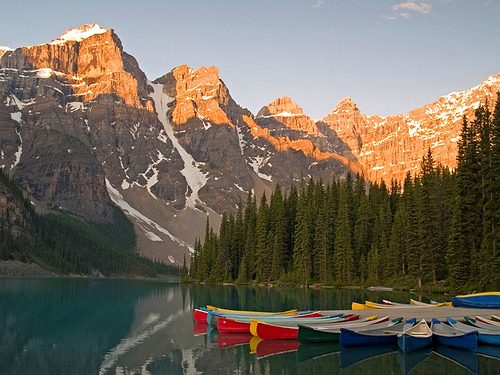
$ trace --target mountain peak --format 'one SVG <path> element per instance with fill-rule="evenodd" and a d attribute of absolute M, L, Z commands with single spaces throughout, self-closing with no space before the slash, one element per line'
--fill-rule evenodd
<path fill-rule="evenodd" d="M 342 110 L 345 111 L 358 110 L 356 103 L 349 97 L 345 97 L 336 105 L 335 110 L 336 111 Z"/>
<path fill-rule="evenodd" d="M 0 58 L 5 52 L 9 51 L 12 51 L 12 49 L 6 46 L 0 45 Z"/>
<path fill-rule="evenodd" d="M 61 44 L 65 43 L 69 41 L 81 42 L 82 40 L 94 35 L 99 34 L 103 34 L 109 30 L 104 28 L 97 24 L 86 24 L 73 29 L 69 28 L 59 37 L 51 42 L 51 44 Z"/>
<path fill-rule="evenodd" d="M 283 95 L 265 106 L 258 112 L 257 117 L 267 117 L 271 116 L 276 117 L 286 117 L 300 115 L 304 115 L 303 109 L 293 101 L 289 96 Z"/>

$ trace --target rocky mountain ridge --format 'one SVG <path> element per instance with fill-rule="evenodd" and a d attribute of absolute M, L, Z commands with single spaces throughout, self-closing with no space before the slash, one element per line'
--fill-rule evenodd
<path fill-rule="evenodd" d="M 493 105 L 500 86 L 500 76 L 492 76 L 476 87 L 461 93 L 453 93 L 408 114 L 384 117 L 364 115 L 350 98 L 343 99 L 330 114 L 315 122 L 291 98 L 283 96 L 263 107 L 256 116 L 233 100 L 216 67 L 193 69 L 183 64 L 151 83 L 133 57 L 127 54 L 114 31 L 92 24 L 69 30 L 48 44 L 12 49 L 0 47 L 0 163 L 32 198 L 37 207 L 48 209 L 52 203 L 94 222 L 112 220 L 110 205 L 114 202 L 133 220 L 138 238 L 138 252 L 154 259 L 181 264 L 184 255 L 189 253 L 196 237 L 202 237 L 207 214 L 215 227 L 223 211 L 234 211 L 250 190 L 259 196 L 278 185 L 287 188 L 305 176 L 328 181 L 333 177 L 342 178 L 349 172 L 362 174 L 372 181 L 403 179 L 407 171 L 416 172 L 422 157 L 430 146 L 437 161 L 452 168 L 456 165 L 456 144 L 463 116 L 473 117 L 475 108 L 488 99 Z"/>

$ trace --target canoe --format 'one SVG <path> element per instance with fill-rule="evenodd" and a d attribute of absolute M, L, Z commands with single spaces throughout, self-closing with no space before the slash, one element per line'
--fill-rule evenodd
<path fill-rule="evenodd" d="M 381 304 L 369 301 L 365 301 L 365 306 L 369 308 L 382 309 L 406 308 L 432 307 L 437 307 L 446 306 L 450 305 L 448 303 L 430 304 L 421 305 L 411 304 L 403 304 L 397 303 L 387 304 L 385 303 Z M 391 301 L 386 301 L 389 302 Z"/>
<path fill-rule="evenodd" d="M 269 315 L 293 315 L 297 313 L 297 310 L 295 309 L 285 311 L 277 312 L 270 312 L 252 311 L 238 310 L 234 310 L 216 307 L 214 306 L 208 305 L 207 304 L 206 309 L 214 311 L 222 312 L 226 313 L 247 314 Z"/>
<path fill-rule="evenodd" d="M 452 302 L 453 306 L 458 307 L 484 308 L 496 309 L 500 308 L 500 292 L 489 292 L 485 293 L 481 293 L 466 295 L 459 296 L 452 298 Z"/>
<path fill-rule="evenodd" d="M 260 359 L 274 355 L 296 351 L 299 348 L 300 344 L 297 340 L 263 340 L 258 343 L 256 350 L 256 354 L 258 359 Z"/>
<path fill-rule="evenodd" d="M 369 307 L 368 307 L 364 304 L 359 303 L 355 302 L 352 302 L 351 309 L 354 310 L 358 310 L 373 309 Z"/>
<path fill-rule="evenodd" d="M 300 319 L 295 322 L 263 322 L 258 320 L 252 319 L 250 331 L 254 336 L 257 336 L 265 340 L 288 339 L 296 340 L 297 338 L 299 324 L 302 324 Z M 352 315 L 350 316 L 346 316 L 335 318 L 328 322 L 323 321 L 311 322 L 307 323 L 308 325 L 315 326 L 332 326 L 359 319 L 359 315 Z"/>
<path fill-rule="evenodd" d="M 491 318 L 493 321 L 500 322 L 500 317 L 493 315 L 491 315 Z"/>
<path fill-rule="evenodd" d="M 260 314 L 238 313 L 225 312 L 219 311 L 207 310 L 206 322 L 216 328 L 218 322 L 218 318 L 222 316 L 232 318 L 273 318 L 280 319 L 284 317 L 301 317 L 307 315 L 314 314 L 314 316 L 321 316 L 321 314 L 317 312 L 310 311 L 305 311 L 297 313 L 297 310 L 290 310 L 283 313 L 285 314 Z M 296 313 L 288 314 L 293 311 Z M 200 308 L 201 311 L 206 309 Z"/>
<path fill-rule="evenodd" d="M 452 326 L 460 331 L 469 333 L 472 332 L 477 333 L 477 340 L 479 343 L 493 345 L 500 345 L 500 330 L 490 330 L 482 328 L 475 327 L 459 322 L 451 318 L 447 318 L 447 322 Z"/>
<path fill-rule="evenodd" d="M 223 312 L 220 310 L 214 310 L 201 307 L 203 308 L 198 308 L 194 309 L 193 316 L 194 320 L 199 323 L 210 323 L 206 321 L 209 313 L 214 315 L 218 315 Z M 246 311 L 247 312 L 232 310 L 234 312 L 225 311 L 226 314 L 235 314 L 248 316 L 247 315 L 253 316 L 258 315 L 293 315 L 297 313 L 297 310 L 290 310 L 277 313 L 254 312 L 250 312 Z"/>
<path fill-rule="evenodd" d="M 419 301 L 412 299 L 410 299 L 410 304 L 413 305 L 417 306 L 434 307 L 450 306 L 452 305 L 451 302 L 440 302 L 432 301 L 432 299 L 430 303 L 427 303 Z"/>
<path fill-rule="evenodd" d="M 411 319 L 405 322 L 401 322 L 385 327 L 368 327 L 362 330 L 353 330 L 346 328 L 340 328 L 340 344 L 342 348 L 358 346 L 381 345 L 395 344 L 399 334 L 408 329 L 415 323 L 415 319 Z"/>
<path fill-rule="evenodd" d="M 208 311 L 206 311 L 199 309 L 194 309 L 193 313 L 193 317 L 196 323 L 207 323 L 207 319 Z"/>
<path fill-rule="evenodd" d="M 316 327 L 309 325 L 304 325 L 300 324 L 297 336 L 297 339 L 302 343 L 314 343 L 337 342 L 340 340 L 340 328 L 356 329 L 362 327 L 364 328 L 368 326 L 382 324 L 389 321 L 389 316 L 384 317 L 372 320 L 364 320 L 359 322 L 343 323 L 335 326 L 325 327 Z"/>
<path fill-rule="evenodd" d="M 418 350 L 424 348 L 432 343 L 432 332 L 424 318 L 420 322 L 406 330 L 402 334 L 398 335 L 397 341 L 399 347 L 403 352 L 407 353 Z"/>
<path fill-rule="evenodd" d="M 412 307 L 412 305 L 410 304 L 403 303 L 399 303 L 384 299 L 383 301 L 383 305 L 391 306 L 396 307 Z"/>
<path fill-rule="evenodd" d="M 220 315 L 217 322 L 217 328 L 219 332 L 238 333 L 251 333 L 251 318 L 228 318 Z M 276 322 L 295 322 L 298 318 L 302 322 L 334 322 L 343 317 L 343 314 L 339 314 L 327 316 L 322 316 L 319 314 L 311 314 L 295 316 L 282 316 L 281 318 L 275 317 L 259 317 L 258 320 L 271 323 Z"/>
<path fill-rule="evenodd" d="M 433 317 L 431 325 L 431 329 L 433 334 L 433 338 L 437 341 L 436 342 L 442 345 L 449 346 L 461 349 L 475 352 L 477 348 L 477 331 L 467 332 L 461 331 L 434 318 Z"/>
<path fill-rule="evenodd" d="M 480 328 L 493 331 L 500 333 L 500 326 L 492 325 L 477 320 L 466 316 L 464 317 L 466 325 L 471 326 L 476 328 Z"/>
<path fill-rule="evenodd" d="M 480 316 L 476 316 L 475 319 L 480 322 L 491 325 L 491 326 L 500 327 L 500 321 L 497 321 L 485 318 Z"/>

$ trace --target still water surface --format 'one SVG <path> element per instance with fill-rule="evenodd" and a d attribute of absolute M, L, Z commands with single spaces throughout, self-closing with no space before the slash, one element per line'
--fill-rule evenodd
<path fill-rule="evenodd" d="M 263 341 L 255 347 L 256 353 L 250 354 L 249 336 L 224 334 L 193 323 L 192 308 L 209 304 L 239 309 L 276 310 L 292 309 L 347 309 L 352 301 L 388 299 L 403 302 L 419 296 L 402 293 L 380 293 L 357 290 L 318 290 L 181 285 L 139 280 L 61 279 L 0 279 L 0 374 L 145 374 L 270 374 L 428 374 L 500 374 L 500 348 L 482 348 L 484 354 L 469 353 L 442 347 L 405 355 L 394 347 L 342 350 L 336 345 L 299 345 L 296 341 L 280 342 Z"/>

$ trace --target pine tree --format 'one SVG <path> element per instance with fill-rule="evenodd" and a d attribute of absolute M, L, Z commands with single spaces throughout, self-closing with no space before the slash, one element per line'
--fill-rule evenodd
<path fill-rule="evenodd" d="M 349 218 L 348 195 L 348 183 L 341 183 L 339 208 L 335 228 L 336 228 L 335 237 L 334 263 L 336 280 L 339 283 L 348 283 L 352 281 L 354 272 L 353 256 L 351 242 L 351 228 Z"/>
<path fill-rule="evenodd" d="M 492 289 L 497 290 L 500 286 L 500 203 L 500 90 L 497 94 L 497 100 L 493 116 L 491 135 L 492 142 L 491 149 L 491 174 L 492 178 L 491 195 L 491 203 L 492 218 L 491 225 L 491 246 L 494 259 L 493 270 L 496 276 L 492 281 Z"/>
<path fill-rule="evenodd" d="M 256 280 L 260 282 L 270 280 L 271 266 L 269 259 L 272 254 L 270 250 L 269 237 L 269 208 L 267 204 L 267 200 L 265 192 L 262 197 L 258 211 L 256 226 L 256 233 L 257 237 L 256 248 L 256 265 L 255 263 Z"/>
<path fill-rule="evenodd" d="M 410 172 L 408 173 L 404 184 L 403 200 L 405 201 L 408 220 L 407 223 L 407 233 L 408 243 L 406 257 L 408 264 L 408 272 L 417 282 L 419 288 L 422 288 L 422 277 L 423 271 L 421 262 L 422 260 L 420 242 L 419 217 L 420 213 L 419 208 L 419 190 L 420 182 L 417 177 L 413 182 Z"/>
<path fill-rule="evenodd" d="M 437 285 L 437 274 L 442 267 L 441 261 L 445 255 L 439 251 L 441 248 L 439 242 L 439 220 L 436 195 L 437 189 L 437 176 L 431 149 L 429 148 L 426 156 L 423 157 L 421 165 L 421 187 L 419 197 L 419 221 L 421 257 L 420 261 L 423 271 L 431 277 L 434 285 Z"/>
<path fill-rule="evenodd" d="M 391 230 L 391 234 L 389 246 L 389 251 L 394 262 L 391 266 L 392 275 L 406 274 L 408 266 L 406 256 L 408 253 L 408 236 L 407 229 L 408 217 L 405 202 L 401 199 L 397 208 Z"/>
<path fill-rule="evenodd" d="M 355 269 L 360 269 L 364 266 L 361 261 L 361 259 L 366 260 L 369 252 L 371 248 L 373 227 L 375 219 L 371 207 L 368 196 L 364 194 L 361 198 L 355 227 L 354 242 L 353 254 Z"/>
<path fill-rule="evenodd" d="M 272 238 L 272 253 L 271 276 L 271 280 L 278 280 L 280 276 L 284 271 L 286 251 L 285 234 L 286 229 L 285 208 L 281 189 L 278 184 L 271 198 L 270 206 L 270 210 L 272 214 L 272 225 L 273 229 Z"/>
<path fill-rule="evenodd" d="M 306 194 L 304 183 L 302 182 L 297 205 L 297 215 L 296 234 L 293 257 L 294 267 L 297 281 L 303 285 L 309 285 L 312 272 L 312 257 L 311 250 L 313 242 L 311 235 L 312 218 L 311 205 L 309 194 Z"/>
<path fill-rule="evenodd" d="M 331 284 L 333 281 L 332 268 L 333 239 L 334 227 L 335 224 L 333 215 L 331 214 L 333 210 L 333 199 L 330 190 L 330 186 L 328 185 L 325 193 L 323 195 L 323 201 L 319 202 L 320 206 L 317 219 L 315 220 L 316 228 L 314 240 L 315 268 L 319 281 L 324 284 Z"/>

